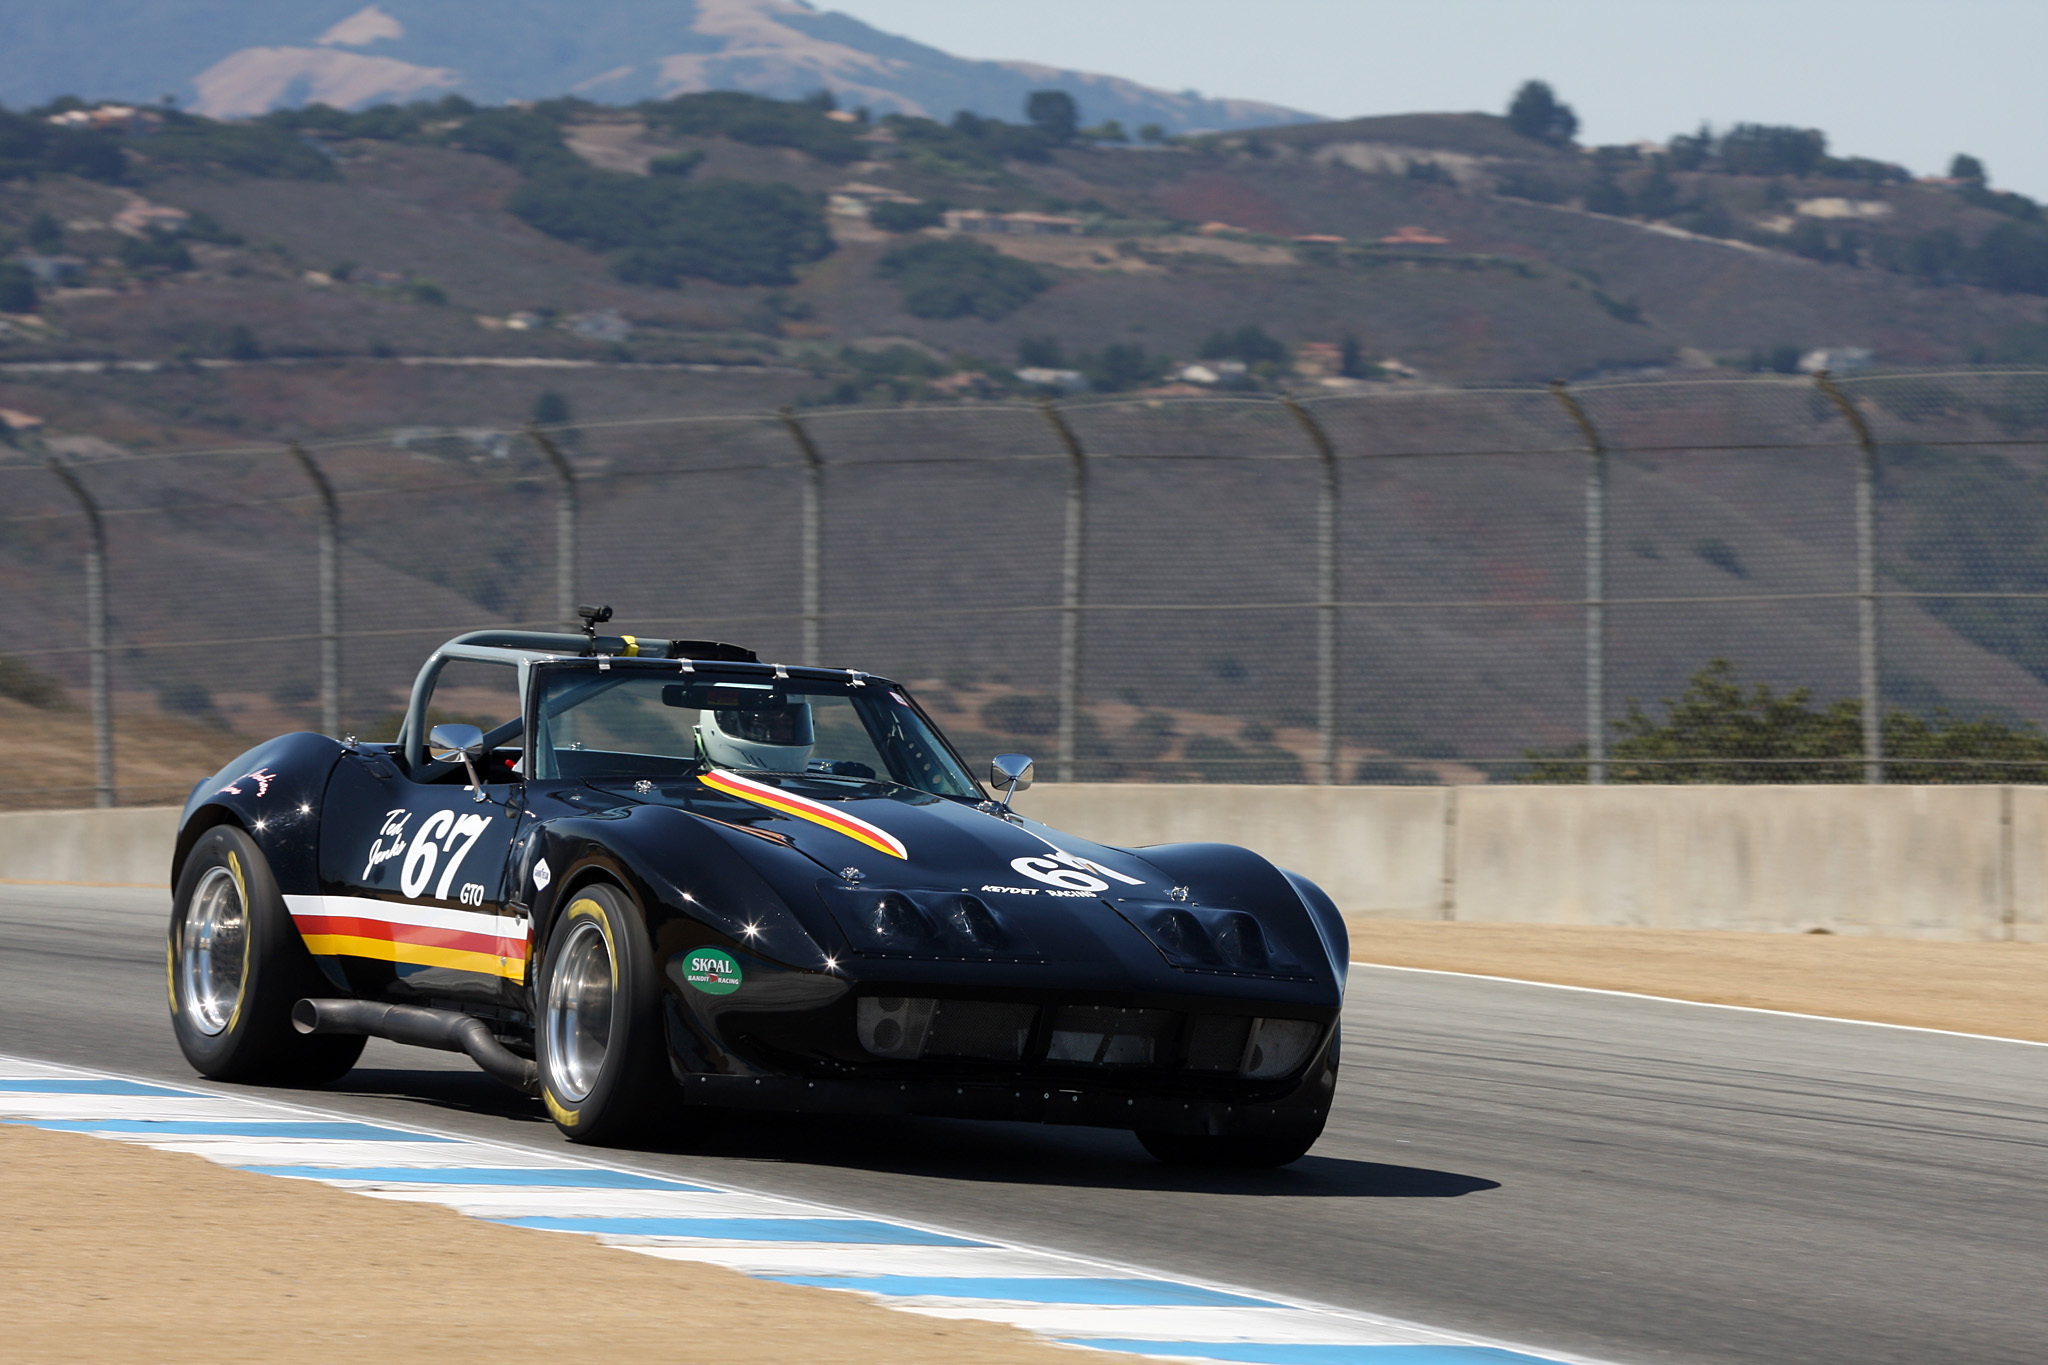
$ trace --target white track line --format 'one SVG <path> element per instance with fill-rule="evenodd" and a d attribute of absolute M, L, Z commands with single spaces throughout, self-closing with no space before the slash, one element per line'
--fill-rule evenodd
<path fill-rule="evenodd" d="M 1929 1034 L 1942 1036 L 2036 1047 L 2048 1047 L 2048 1042 L 1828 1015 L 1693 1000 L 1647 993 L 1588 987 L 1512 977 L 1375 963 L 1354 960 L 1349 965 L 1354 968 L 1444 976 L 1703 1008 Z"/>

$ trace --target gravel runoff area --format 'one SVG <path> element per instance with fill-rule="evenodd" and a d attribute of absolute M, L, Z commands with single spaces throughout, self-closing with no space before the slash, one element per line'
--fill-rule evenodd
<path fill-rule="evenodd" d="M 79 1134 L 0 1125 L 0 1314 L 9 1362 L 307 1362 L 588 1361 L 785 1365 L 789 1362 L 887 1362 L 891 1365 L 1012 1365 L 1077 1360 L 1078 1353 L 998 1324 L 944 1320 L 891 1310 L 845 1293 L 766 1282 L 717 1266 L 628 1255 L 590 1239 L 495 1225 L 437 1207 L 381 1201 L 309 1181 L 282 1180 L 226 1168 L 205 1159 Z"/>
<path fill-rule="evenodd" d="M 1395 921 L 1349 917 L 1354 961 L 1663 996 L 1679 999 L 2048 1042 L 2048 944 L 1918 940 L 1815 934 L 1781 934 L 1564 926 Z"/>

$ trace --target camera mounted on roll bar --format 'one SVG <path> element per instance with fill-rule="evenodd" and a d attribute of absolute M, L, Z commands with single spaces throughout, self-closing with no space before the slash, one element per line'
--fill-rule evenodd
<path fill-rule="evenodd" d="M 609 622 L 613 617 L 613 608 L 609 605 L 598 606 L 579 604 L 576 608 L 576 614 L 581 619 L 583 632 L 590 641 L 594 651 L 598 626 Z"/>

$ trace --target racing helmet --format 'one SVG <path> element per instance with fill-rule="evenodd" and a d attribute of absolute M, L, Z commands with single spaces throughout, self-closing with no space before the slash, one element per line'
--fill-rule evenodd
<path fill-rule="evenodd" d="M 703 754 L 715 766 L 785 772 L 804 772 L 816 740 L 810 703 L 789 699 L 776 704 L 744 709 L 702 709 L 696 728 Z"/>

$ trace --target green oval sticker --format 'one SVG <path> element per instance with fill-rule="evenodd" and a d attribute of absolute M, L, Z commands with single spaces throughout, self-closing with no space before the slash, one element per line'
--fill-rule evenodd
<path fill-rule="evenodd" d="M 685 979 L 695 989 L 711 995 L 725 995 L 736 991 L 742 983 L 743 975 L 739 964 L 727 953 L 713 948 L 690 952 L 686 964 Z"/>

